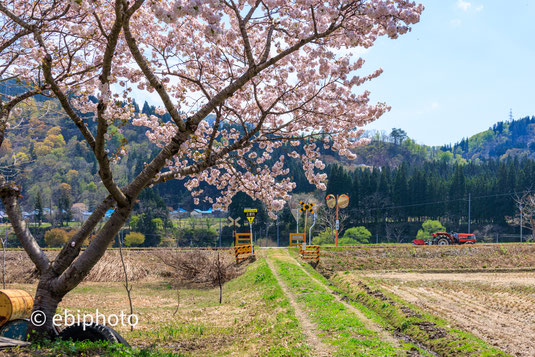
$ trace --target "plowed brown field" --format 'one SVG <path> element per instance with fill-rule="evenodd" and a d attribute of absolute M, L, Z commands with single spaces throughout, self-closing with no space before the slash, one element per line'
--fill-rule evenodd
<path fill-rule="evenodd" d="M 471 332 L 489 343 L 513 355 L 520 356 L 535 356 L 535 273 L 525 272 L 523 273 L 444 273 L 438 274 L 422 273 L 359 273 L 356 279 L 370 279 L 381 288 L 452 323 L 452 325 Z"/>
<path fill-rule="evenodd" d="M 379 246 L 365 245 L 347 248 L 338 248 L 326 249 L 322 254 L 320 269 L 325 277 L 337 276 L 355 286 L 362 282 L 367 282 L 447 321 L 454 327 L 471 332 L 488 343 L 516 356 L 535 356 L 535 244 L 477 244 L 464 246 L 428 246 L 418 247 L 406 245 Z"/>

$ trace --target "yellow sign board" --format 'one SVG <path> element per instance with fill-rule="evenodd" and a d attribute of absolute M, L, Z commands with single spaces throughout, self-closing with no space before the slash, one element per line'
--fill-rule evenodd
<path fill-rule="evenodd" d="M 256 214 L 258 210 L 257 209 L 253 209 L 248 208 L 244 209 L 244 212 L 246 216 L 246 217 L 250 224 L 252 224 L 256 216 Z"/>

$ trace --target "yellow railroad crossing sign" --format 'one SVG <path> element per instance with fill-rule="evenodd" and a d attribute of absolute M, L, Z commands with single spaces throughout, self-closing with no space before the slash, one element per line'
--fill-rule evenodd
<path fill-rule="evenodd" d="M 253 222 L 256 216 L 258 210 L 257 209 L 253 209 L 247 208 L 243 210 L 245 211 L 244 212 L 246 216 L 246 217 L 250 224 Z"/>
<path fill-rule="evenodd" d="M 303 201 L 298 202 L 300 203 L 301 207 L 300 212 L 304 212 L 307 211 L 311 213 L 312 215 L 314 212 L 313 208 L 314 204 L 315 203 L 307 203 Z"/>

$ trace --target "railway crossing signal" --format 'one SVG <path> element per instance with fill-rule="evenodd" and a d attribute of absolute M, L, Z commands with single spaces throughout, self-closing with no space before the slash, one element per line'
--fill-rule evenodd
<path fill-rule="evenodd" d="M 227 226 L 232 227 L 230 226 L 239 227 L 242 225 L 239 223 L 238 223 L 241 218 L 241 217 L 234 219 L 232 217 L 228 217 L 229 223 L 227 223 Z"/>
<path fill-rule="evenodd" d="M 314 204 L 315 203 L 307 203 L 303 201 L 298 202 L 300 203 L 301 207 L 300 212 L 310 212 L 312 215 L 314 212 L 313 208 Z"/>
<path fill-rule="evenodd" d="M 236 227 L 240 227 L 242 225 L 239 223 L 239 219 L 240 221 L 241 217 L 234 219 L 232 217 L 228 217 L 229 222 L 230 221 L 226 226 L 233 227 L 233 238 L 236 239 Z"/>
<path fill-rule="evenodd" d="M 308 203 L 301 200 L 299 203 L 301 206 L 300 212 L 305 212 L 305 223 L 304 232 L 306 235 L 307 225 L 307 221 L 308 213 L 314 214 L 314 209 L 313 211 L 314 203 Z"/>

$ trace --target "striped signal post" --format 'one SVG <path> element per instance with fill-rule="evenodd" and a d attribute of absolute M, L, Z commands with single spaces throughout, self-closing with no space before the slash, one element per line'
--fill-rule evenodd
<path fill-rule="evenodd" d="M 312 214 L 314 214 L 314 210 L 313 209 L 314 203 L 307 203 L 301 200 L 300 202 L 301 208 L 299 212 L 305 212 L 305 223 L 304 232 L 306 236 L 307 226 L 307 217 L 309 212 Z"/>
<path fill-rule="evenodd" d="M 349 203 L 349 196 L 345 194 L 339 195 L 334 196 L 333 194 L 330 194 L 326 196 L 326 202 L 328 207 L 332 209 L 336 206 L 336 246 L 338 247 L 339 224 L 339 208 L 343 208 L 342 209 L 347 207 Z"/>

